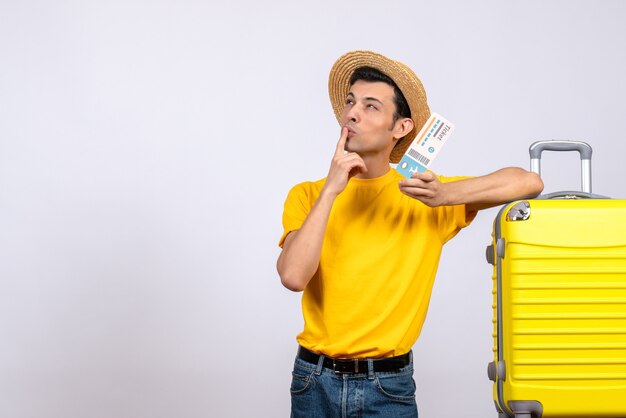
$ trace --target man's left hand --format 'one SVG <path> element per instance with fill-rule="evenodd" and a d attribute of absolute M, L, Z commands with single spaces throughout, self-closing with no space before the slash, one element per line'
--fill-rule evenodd
<path fill-rule="evenodd" d="M 399 187 L 401 192 L 408 196 L 418 200 L 431 207 L 441 206 L 446 204 L 446 184 L 440 182 L 439 179 L 433 172 L 427 171 L 428 172 L 414 173 L 410 179 L 404 179 L 399 181 Z"/>

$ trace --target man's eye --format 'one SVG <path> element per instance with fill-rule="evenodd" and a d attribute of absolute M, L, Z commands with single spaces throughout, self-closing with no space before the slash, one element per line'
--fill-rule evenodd
<path fill-rule="evenodd" d="M 378 110 L 377 107 L 371 104 L 370 103 L 367 107 L 371 109 Z"/>
<path fill-rule="evenodd" d="M 353 100 L 351 99 L 346 99 L 345 103 L 348 105 L 352 105 L 353 104 Z"/>

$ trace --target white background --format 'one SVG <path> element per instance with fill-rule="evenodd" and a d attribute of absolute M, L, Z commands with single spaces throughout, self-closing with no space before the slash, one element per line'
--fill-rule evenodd
<path fill-rule="evenodd" d="M 594 146 L 594 192 L 621 198 L 625 196 L 626 1 L 317 1 L 62 1 L 0 0 L 0 418 L 288 417 L 290 372 L 296 348 L 295 336 L 301 329 L 300 295 L 282 288 L 275 270 L 284 198 L 293 184 L 325 176 L 339 133 L 327 96 L 327 73 L 337 57 L 351 49 L 371 49 L 409 64 L 423 80 L 432 108 L 456 124 L 456 130 L 432 169 L 446 175 L 481 175 L 507 165 L 528 167 L 528 144 L 539 139 L 582 139 Z M 420 417 L 495 417 L 486 367 L 492 356 L 491 269 L 483 258 L 496 208 L 485 212 L 445 248 L 426 325 L 414 348 Z M 544 157 L 546 191 L 579 188 L 577 154 Z"/>

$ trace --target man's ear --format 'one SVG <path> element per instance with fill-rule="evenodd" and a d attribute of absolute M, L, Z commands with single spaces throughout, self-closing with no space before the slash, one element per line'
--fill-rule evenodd
<path fill-rule="evenodd" d="M 414 121 L 410 118 L 404 118 L 396 121 L 394 125 L 393 132 L 394 139 L 398 139 L 402 138 L 412 131 L 414 127 Z"/>

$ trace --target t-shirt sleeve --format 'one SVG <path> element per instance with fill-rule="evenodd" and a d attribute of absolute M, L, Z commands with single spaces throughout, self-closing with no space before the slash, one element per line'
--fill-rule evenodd
<path fill-rule="evenodd" d="M 463 228 L 469 225 L 474 219 L 477 213 L 476 211 L 469 211 L 464 204 L 459 205 L 438 207 L 437 219 L 438 221 L 438 227 L 443 244 L 452 238 Z M 452 177 L 438 176 L 441 182 L 444 183 L 467 179 L 472 177 L 463 176 Z"/>
<path fill-rule="evenodd" d="M 291 232 L 300 229 L 312 207 L 310 195 L 310 183 L 302 183 L 293 187 L 288 194 L 284 204 L 284 209 L 282 218 L 283 232 L 278 244 L 282 249 L 285 238 Z"/>

